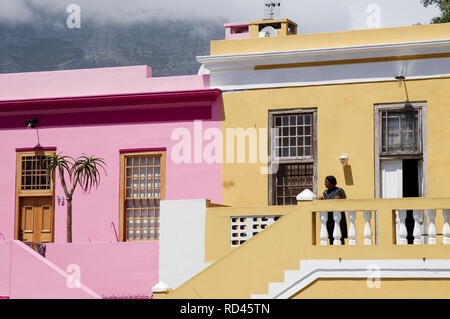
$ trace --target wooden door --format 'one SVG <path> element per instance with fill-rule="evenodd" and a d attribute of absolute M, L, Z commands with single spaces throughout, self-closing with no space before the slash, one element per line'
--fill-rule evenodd
<path fill-rule="evenodd" d="M 52 203 L 52 197 L 22 197 L 20 200 L 20 240 L 26 242 L 43 243 L 53 242 L 54 217 Z"/>

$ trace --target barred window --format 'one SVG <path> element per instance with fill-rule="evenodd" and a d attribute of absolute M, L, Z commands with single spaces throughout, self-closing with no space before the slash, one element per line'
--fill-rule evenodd
<path fill-rule="evenodd" d="M 277 184 L 276 201 L 277 205 L 294 205 L 297 203 L 296 196 L 304 190 L 307 189 L 313 190 L 313 164 L 281 164 L 278 170 L 277 175 Z"/>
<path fill-rule="evenodd" d="M 125 156 L 125 186 L 124 190 L 125 194 L 124 198 L 125 226 L 125 234 L 126 240 L 154 240 L 159 239 L 160 201 L 162 199 L 162 188 L 164 184 L 164 178 L 162 160 L 162 154 L 154 155 L 141 155 Z"/>
<path fill-rule="evenodd" d="M 421 137 L 420 132 L 419 114 L 420 110 L 416 109 L 399 109 L 395 110 L 381 110 L 381 117 L 382 122 L 381 153 L 383 155 L 408 154 L 414 154 L 421 153 L 421 147 L 420 143 Z"/>
<path fill-rule="evenodd" d="M 21 157 L 21 190 L 51 190 L 51 179 L 47 172 L 47 168 L 45 160 L 46 156 L 29 155 L 25 155 Z"/>
<path fill-rule="evenodd" d="M 301 192 L 306 189 L 314 190 L 314 167 L 315 163 L 314 128 L 314 112 L 301 111 L 289 113 L 283 111 L 278 113 L 274 110 L 272 117 L 272 129 L 271 151 L 278 163 L 278 170 L 272 174 L 270 185 L 270 199 L 271 204 L 280 205 L 296 205 L 296 196 Z"/>

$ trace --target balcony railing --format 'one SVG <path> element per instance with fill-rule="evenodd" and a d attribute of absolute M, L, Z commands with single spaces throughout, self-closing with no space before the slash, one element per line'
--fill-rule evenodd
<path fill-rule="evenodd" d="M 405 245 L 445 245 L 450 244 L 450 199 L 416 198 L 403 198 L 399 199 L 338 200 L 315 201 L 299 202 L 297 206 L 292 206 L 289 213 L 300 214 L 306 218 L 312 214 L 312 224 L 313 246 L 337 246 L 341 245 L 356 246 L 374 246 L 379 245 L 381 240 L 382 244 Z M 281 205 L 261 208 L 252 208 L 253 215 L 248 208 L 221 208 L 225 215 L 229 210 L 229 230 L 231 247 L 238 247 L 271 225 L 287 212 L 279 213 Z M 346 231 L 342 228 L 341 219 L 345 219 Z M 233 214 L 238 211 L 242 211 L 243 215 Z"/>
<path fill-rule="evenodd" d="M 422 245 L 450 244 L 450 227 L 449 223 L 450 213 L 450 209 L 426 209 L 420 210 L 405 209 L 401 210 L 393 210 L 390 212 L 393 221 L 391 226 L 395 238 L 393 244 L 400 245 L 405 245 L 409 244 Z M 330 214 L 322 211 L 318 213 L 320 222 L 319 245 L 341 245 L 342 241 L 343 231 L 341 221 L 342 217 L 346 219 L 347 231 L 348 234 L 345 239 L 345 243 L 351 246 L 362 244 L 365 245 L 376 245 L 378 242 L 378 231 L 379 225 L 378 216 L 379 212 L 375 210 L 355 211 L 347 210 L 349 211 L 334 211 Z M 332 213 L 333 226 L 331 231 L 329 224 L 329 217 Z M 360 223 L 357 223 L 357 215 Z"/>

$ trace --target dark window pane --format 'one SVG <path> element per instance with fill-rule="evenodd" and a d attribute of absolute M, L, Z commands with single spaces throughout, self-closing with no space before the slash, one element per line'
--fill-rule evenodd
<path fill-rule="evenodd" d="M 275 125 L 277 126 L 281 126 L 281 118 L 280 117 L 276 117 L 275 120 Z"/>
<path fill-rule="evenodd" d="M 311 116 L 307 115 L 309 116 L 305 116 L 305 124 L 310 124 L 311 122 Z"/>

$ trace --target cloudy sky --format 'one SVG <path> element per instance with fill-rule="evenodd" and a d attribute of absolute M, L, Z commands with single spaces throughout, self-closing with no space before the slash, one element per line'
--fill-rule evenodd
<path fill-rule="evenodd" d="M 159 0 L 15 0 L 0 0 L 0 22 L 18 24 L 22 23 L 35 24 L 40 23 L 39 14 L 44 13 L 56 21 L 64 21 L 67 16 L 66 9 L 69 4 L 76 4 L 80 6 L 83 20 L 89 20 L 101 23 L 127 24 L 136 22 L 143 23 L 156 19 L 177 18 L 187 19 L 208 18 L 219 18 L 225 21 L 241 21 L 258 20 L 263 18 L 265 0 Z M 374 12 L 367 10 L 374 7 L 379 8 L 379 19 L 381 27 L 405 26 L 420 23 L 428 23 L 431 18 L 439 14 L 439 10 L 433 7 L 424 8 L 419 0 L 282 0 L 281 17 L 289 18 L 299 24 L 299 33 L 339 31 L 368 28 L 367 21 Z"/>

